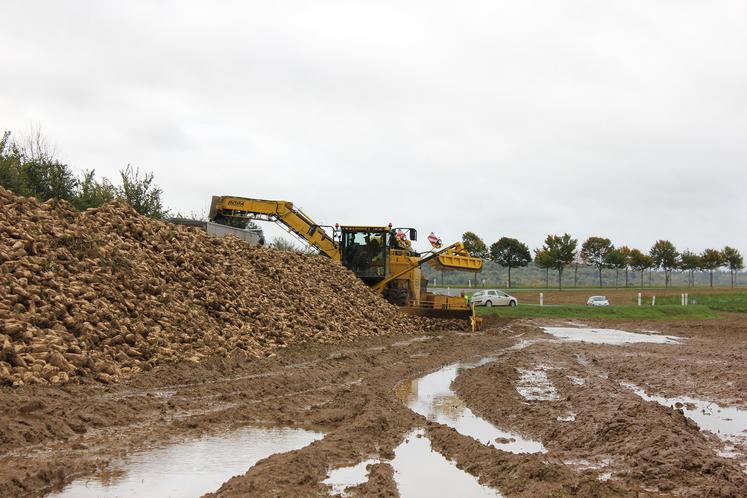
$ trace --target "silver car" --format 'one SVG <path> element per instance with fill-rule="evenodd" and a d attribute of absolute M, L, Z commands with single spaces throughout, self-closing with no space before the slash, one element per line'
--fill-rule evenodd
<path fill-rule="evenodd" d="M 480 290 L 475 292 L 470 299 L 470 304 L 476 306 L 484 306 L 488 307 L 495 306 L 515 306 L 518 304 L 518 300 L 514 297 L 500 290 L 493 289 L 491 290 Z"/>
<path fill-rule="evenodd" d="M 591 296 L 587 301 L 586 305 L 593 306 L 609 306 L 609 302 L 606 296 Z"/>

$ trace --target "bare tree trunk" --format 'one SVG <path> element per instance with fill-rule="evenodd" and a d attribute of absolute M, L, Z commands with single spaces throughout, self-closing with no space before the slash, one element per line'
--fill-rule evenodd
<path fill-rule="evenodd" d="M 546 288 L 549 288 L 549 268 L 550 267 L 546 268 Z"/>
<path fill-rule="evenodd" d="M 575 263 L 574 266 L 574 288 L 578 287 L 577 286 L 577 277 L 578 267 L 578 263 Z"/>
<path fill-rule="evenodd" d="M 615 288 L 617 289 L 619 287 L 618 284 L 619 273 L 619 269 L 616 268 Z"/>
<path fill-rule="evenodd" d="M 600 288 L 603 287 L 602 278 L 602 266 L 598 267 L 599 279 L 599 286 Z"/>
<path fill-rule="evenodd" d="M 625 286 L 627 289 L 629 285 L 628 272 L 629 271 L 627 267 L 625 269 Z"/>
<path fill-rule="evenodd" d="M 562 269 L 558 269 L 558 278 L 559 290 L 562 290 L 562 275 L 563 271 Z"/>
<path fill-rule="evenodd" d="M 511 267 L 509 264 L 508 269 L 508 287 L 511 288 Z"/>
<path fill-rule="evenodd" d="M 713 288 L 713 269 L 709 270 L 710 278 L 710 288 Z"/>

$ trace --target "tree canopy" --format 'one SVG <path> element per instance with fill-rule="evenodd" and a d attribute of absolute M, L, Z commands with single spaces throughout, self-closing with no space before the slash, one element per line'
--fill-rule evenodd
<path fill-rule="evenodd" d="M 531 254 L 527 245 L 514 238 L 507 237 L 503 237 L 490 246 L 490 259 L 500 265 L 508 269 L 508 287 L 511 288 L 511 268 L 526 267 L 532 260 Z"/>
<path fill-rule="evenodd" d="M 472 256 L 483 259 L 489 259 L 489 252 L 486 244 L 480 237 L 473 232 L 467 231 L 462 236 L 462 242 L 465 248 Z"/>
<path fill-rule="evenodd" d="M 631 268 L 635 271 L 640 271 L 640 284 L 643 288 L 643 276 L 644 272 L 648 269 L 653 268 L 655 263 L 652 257 L 644 253 L 638 249 L 631 249 L 629 259 Z"/>
<path fill-rule="evenodd" d="M 555 235 L 548 235 L 540 252 L 545 254 L 551 268 L 555 269 L 558 273 L 558 286 L 562 290 L 562 275 L 565 268 L 572 263 L 576 254 L 577 243 L 577 239 L 574 239 L 567 233 L 561 236 Z"/>
<path fill-rule="evenodd" d="M 735 248 L 729 246 L 725 246 L 722 252 L 724 259 L 726 265 L 730 271 L 731 281 L 731 287 L 735 287 L 735 275 L 737 271 L 744 269 L 744 261 L 740 251 Z"/>
<path fill-rule="evenodd" d="M 549 288 L 549 269 L 553 267 L 553 262 L 552 257 L 548 251 L 544 249 L 535 249 L 534 264 L 539 268 L 545 270 L 546 280 L 545 286 Z"/>
<path fill-rule="evenodd" d="M 700 255 L 699 255 L 688 250 L 682 252 L 680 259 L 680 268 L 688 273 L 688 286 L 694 285 L 694 272 L 702 267 L 702 261 Z"/>
<path fill-rule="evenodd" d="M 614 249 L 610 239 L 596 236 L 590 237 L 584 242 L 580 253 L 582 261 L 586 264 L 597 268 L 599 277 L 599 286 L 603 287 L 602 276 L 602 271 L 607 265 L 606 261 L 607 253 Z"/>
<path fill-rule="evenodd" d="M 717 269 L 725 264 L 725 258 L 721 251 L 717 249 L 710 248 L 703 251 L 700 257 L 702 266 L 701 267 L 709 272 L 710 286 L 712 289 L 713 285 L 713 272 Z"/>
<path fill-rule="evenodd" d="M 120 196 L 139 213 L 150 217 L 160 219 L 167 216 L 168 210 L 162 205 L 162 191 L 154 182 L 154 177 L 153 173 L 146 173 L 141 175 L 139 168 L 133 168 L 128 164 L 125 169 L 120 172 L 122 182 L 120 192 Z"/>
<path fill-rule="evenodd" d="M 54 150 L 38 130 L 32 130 L 29 134 L 16 141 L 12 140 L 10 132 L 5 132 L 0 139 L 0 184 L 18 195 L 34 197 L 43 202 L 53 198 L 69 201 L 76 209 L 83 210 L 100 206 L 115 199 L 120 199 L 128 203 L 141 214 L 156 218 L 164 218 L 169 211 L 163 207 L 163 191 L 155 184 L 153 172 L 141 174 L 139 169 L 128 165 L 120 171 L 121 185 L 117 187 L 105 178 L 97 181 L 94 170 L 85 171 L 79 176 L 67 165 L 56 159 Z"/>
<path fill-rule="evenodd" d="M 665 275 L 665 287 L 669 287 L 671 280 L 671 271 L 678 266 L 678 260 L 679 254 L 673 244 L 667 240 L 658 240 L 651 248 L 650 253 L 656 267 L 664 269 Z"/>
<path fill-rule="evenodd" d="M 606 253 L 604 258 L 605 266 L 610 268 L 615 269 L 616 273 L 615 284 L 616 288 L 618 286 L 618 282 L 619 270 L 627 268 L 628 264 L 628 254 L 621 249 L 615 248 L 614 247 Z"/>

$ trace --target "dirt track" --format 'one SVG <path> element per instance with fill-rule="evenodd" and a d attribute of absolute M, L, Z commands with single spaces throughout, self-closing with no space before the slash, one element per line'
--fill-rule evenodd
<path fill-rule="evenodd" d="M 450 332 L 429 335 L 427 340 L 412 341 L 413 336 L 362 339 L 342 345 L 310 345 L 287 348 L 272 359 L 211 360 L 198 367 L 190 363 L 162 366 L 116 385 L 29 386 L 0 389 L 0 403 L 7 408 L 0 416 L 0 496 L 38 496 L 79 476 L 95 473 L 119 456 L 163 444 L 247 425 L 298 427 L 323 431 L 327 437 L 298 451 L 272 456 L 215 490 L 217 496 L 311 496 L 328 494 L 329 488 L 321 483 L 330 468 L 353 465 L 373 455 L 387 459 L 412 427 L 424 427 L 434 449 L 506 496 L 747 496 L 746 458 L 724 458 L 717 453 L 725 446 L 716 436 L 701 431 L 677 410 L 643 400 L 619 384 L 627 381 L 668 397 L 689 394 L 726 405 L 746 407 L 747 326 L 740 316 L 697 323 L 605 323 L 626 330 L 656 330 L 689 338 L 683 345 L 638 344 L 615 346 L 557 342 L 538 328 L 539 322 L 525 320 L 493 324 L 484 334 L 472 335 Z M 499 451 L 409 411 L 394 394 L 397 385 L 456 361 L 473 359 L 497 353 L 497 362 L 463 372 L 453 386 L 474 412 L 499 426 L 541 441 L 549 451 L 545 454 L 513 454 Z M 560 397 L 555 401 L 525 401 L 515 390 L 521 371 L 542 365 Z M 384 462 L 372 468 L 369 482 L 353 490 L 363 496 L 397 496 L 391 467 Z M 521 340 L 539 340 L 522 349 L 507 349 Z M 558 421 L 571 413 L 576 421 Z M 570 379 L 585 379 L 582 386 Z"/>

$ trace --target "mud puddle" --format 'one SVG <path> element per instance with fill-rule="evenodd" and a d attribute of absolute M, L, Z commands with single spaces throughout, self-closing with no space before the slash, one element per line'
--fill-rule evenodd
<path fill-rule="evenodd" d="M 413 411 L 425 417 L 429 420 L 449 426 L 461 434 L 472 437 L 485 444 L 507 452 L 518 453 L 528 453 L 547 452 L 541 442 L 526 439 L 516 433 L 504 431 L 473 413 L 456 394 L 451 388 L 451 383 L 464 370 L 477 367 L 492 362 L 495 358 L 486 358 L 477 362 L 469 363 L 456 363 L 448 365 L 435 372 L 409 382 L 404 382 L 397 387 L 397 396 Z"/>
<path fill-rule="evenodd" d="M 353 466 L 339 468 L 328 471 L 327 479 L 321 482 L 332 487 L 332 495 L 338 495 L 347 496 L 346 490 L 351 487 L 355 487 L 368 481 L 368 473 L 367 466 L 381 462 L 381 460 L 375 459 L 367 459 Z"/>
<path fill-rule="evenodd" d="M 724 407 L 709 401 L 685 396 L 669 398 L 661 396 L 646 394 L 644 390 L 633 384 L 623 383 L 622 385 L 634 392 L 643 399 L 649 401 L 654 401 L 664 406 L 677 408 L 682 410 L 685 416 L 697 423 L 701 430 L 712 432 L 725 442 L 732 443 L 747 444 L 747 410 L 731 407 Z M 723 451 L 724 455 L 736 456 L 738 454 L 733 452 L 733 447 Z"/>
<path fill-rule="evenodd" d="M 613 329 L 569 327 L 542 327 L 543 331 L 560 339 L 577 342 L 584 342 L 596 344 L 623 345 L 633 343 L 679 344 L 683 338 L 675 336 L 664 335 L 651 333 L 636 333 Z"/>
<path fill-rule="evenodd" d="M 394 459 L 386 462 L 394 468 L 394 479 L 401 498 L 429 498 L 435 496 L 456 496 L 469 498 L 488 497 L 502 497 L 496 490 L 481 485 L 475 477 L 457 468 L 456 464 L 431 449 L 431 441 L 424 435 L 423 429 L 419 429 L 408 434 L 403 442 L 394 451 Z M 375 459 L 370 459 L 353 466 L 332 470 L 324 483 L 332 486 L 333 494 L 345 496 L 348 488 L 365 483 L 368 479 L 366 465 L 383 462 Z"/>
<path fill-rule="evenodd" d="M 521 376 L 516 386 L 517 392 L 525 399 L 529 401 L 556 401 L 560 399 L 558 392 L 547 376 L 546 371 L 551 369 L 544 365 L 538 365 L 536 369 L 531 370 L 523 369 L 518 369 Z"/>
<path fill-rule="evenodd" d="M 271 455 L 301 448 L 323 437 L 323 434 L 296 429 L 245 428 L 219 436 L 212 436 L 176 444 L 133 455 L 112 465 L 104 472 L 92 477 L 76 480 L 61 491 L 48 496 L 56 498 L 115 497 L 150 497 L 154 496 L 185 497 L 195 497 L 214 490 L 234 475 L 244 473 L 258 461 Z"/>

